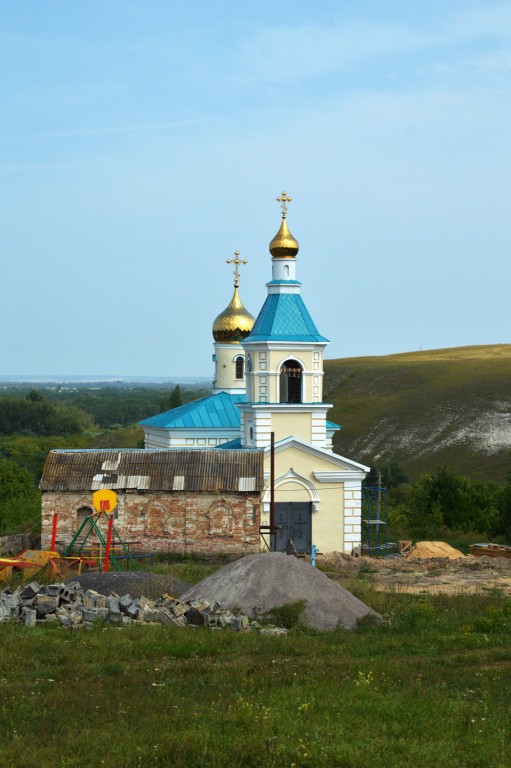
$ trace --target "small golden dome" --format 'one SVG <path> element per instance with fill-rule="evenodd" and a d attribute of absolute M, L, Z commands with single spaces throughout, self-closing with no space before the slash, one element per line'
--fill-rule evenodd
<path fill-rule="evenodd" d="M 294 258 L 298 252 L 299 248 L 299 244 L 290 232 L 286 222 L 287 208 L 287 203 L 293 201 L 284 190 L 280 196 L 276 198 L 280 205 L 282 210 L 282 222 L 279 231 L 270 243 L 269 249 L 273 258 Z"/>
<path fill-rule="evenodd" d="M 213 336 L 216 341 L 222 343 L 238 343 L 250 334 L 256 319 L 245 308 L 239 296 L 237 284 L 235 285 L 233 296 L 230 303 L 226 309 L 218 315 L 213 324 Z"/>
<path fill-rule="evenodd" d="M 293 236 L 289 230 L 285 216 L 283 216 L 282 222 L 278 232 L 270 243 L 269 248 L 270 252 L 274 258 L 291 258 L 295 257 L 299 249 L 299 245 L 297 241 Z"/>

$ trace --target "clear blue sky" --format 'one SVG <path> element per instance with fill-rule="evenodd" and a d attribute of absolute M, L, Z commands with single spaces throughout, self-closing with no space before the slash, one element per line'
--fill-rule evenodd
<path fill-rule="evenodd" d="M 331 339 L 327 357 L 343 357 L 462 345 L 511 342 L 508 323 L 511 245 L 511 3 L 446 0 L 255 2 L 186 0 L 44 0 L 0 0 L 0 56 L 2 119 L 0 124 L 1 226 L 0 374 L 211 375 L 211 323 L 232 297 L 231 270 L 224 262 L 237 248 L 250 263 L 243 270 L 240 295 L 255 316 L 264 300 L 271 267 L 268 244 L 280 224 L 276 197 L 284 188 L 293 198 L 287 220 L 300 245 L 299 268 L 303 297 L 321 333 Z"/>

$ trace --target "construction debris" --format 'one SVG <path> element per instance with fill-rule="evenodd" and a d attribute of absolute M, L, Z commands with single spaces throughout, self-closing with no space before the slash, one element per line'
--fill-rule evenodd
<path fill-rule="evenodd" d="M 475 544 L 471 545 L 470 550 L 471 555 L 478 557 L 506 558 L 511 560 L 511 546 L 489 543 L 485 544 Z"/>
<path fill-rule="evenodd" d="M 286 635 L 288 630 L 272 625 L 263 627 L 256 621 L 250 621 L 246 615 L 222 609 L 218 603 L 200 599 L 184 601 L 165 595 L 154 601 L 145 597 L 120 596 L 113 592 L 106 596 L 90 589 L 83 590 L 78 581 L 62 584 L 41 585 L 34 581 L 27 585 L 18 586 L 15 590 L 7 589 L 0 593 L 0 622 L 16 621 L 30 627 L 45 623 L 58 623 L 71 630 L 90 628 L 99 620 L 122 626 L 145 623 L 184 627 L 204 626 L 211 629 L 227 628 L 245 632 L 259 630 L 265 634 Z"/>

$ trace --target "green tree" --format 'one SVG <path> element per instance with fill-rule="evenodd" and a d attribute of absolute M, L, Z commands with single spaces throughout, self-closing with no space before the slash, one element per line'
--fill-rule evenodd
<path fill-rule="evenodd" d="M 32 476 L 26 469 L 7 459 L 0 459 L 0 535 L 25 532 L 36 533 L 40 523 L 40 493 L 35 489 Z"/>
<path fill-rule="evenodd" d="M 21 496 L 28 495 L 34 491 L 34 481 L 30 472 L 26 469 L 20 466 L 15 462 L 8 459 L 0 459 L 0 504 L 11 498 Z"/>
<path fill-rule="evenodd" d="M 45 399 L 42 393 L 34 389 L 33 389 L 27 394 L 26 399 L 31 402 L 41 402 Z"/>
<path fill-rule="evenodd" d="M 183 404 L 183 398 L 181 389 L 178 383 L 168 395 L 164 395 L 161 399 L 160 404 L 160 410 L 164 412 L 180 406 Z"/>

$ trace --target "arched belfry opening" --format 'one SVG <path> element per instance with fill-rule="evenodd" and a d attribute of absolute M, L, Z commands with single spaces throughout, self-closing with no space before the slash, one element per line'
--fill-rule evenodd
<path fill-rule="evenodd" d="M 302 367 L 298 361 L 292 358 L 285 361 L 280 368 L 280 403 L 302 403 L 302 386 L 303 372 Z"/>

